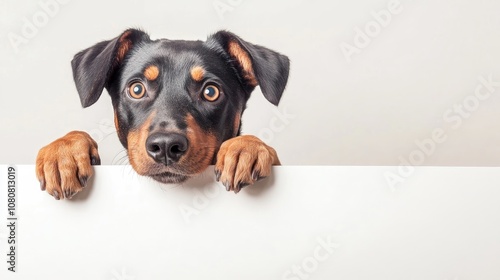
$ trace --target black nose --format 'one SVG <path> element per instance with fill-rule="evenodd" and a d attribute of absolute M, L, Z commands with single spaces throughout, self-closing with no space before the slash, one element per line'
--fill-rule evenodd
<path fill-rule="evenodd" d="M 188 141 L 186 137 L 180 134 L 174 133 L 155 133 L 150 135 L 146 141 L 146 149 L 149 156 L 153 158 L 156 162 L 161 163 L 165 165 L 169 165 L 176 162 L 184 155 L 188 148 Z"/>

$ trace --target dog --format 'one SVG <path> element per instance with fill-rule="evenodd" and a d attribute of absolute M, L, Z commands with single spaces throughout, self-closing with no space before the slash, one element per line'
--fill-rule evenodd
<path fill-rule="evenodd" d="M 274 105 L 278 105 L 288 81 L 290 62 L 288 57 L 265 47 L 247 42 L 231 32 L 223 30 L 210 35 L 206 41 L 192 41 L 161 39 L 153 40 L 143 30 L 129 29 L 113 39 L 100 42 L 76 54 L 71 62 L 74 80 L 83 108 L 90 106 L 98 100 L 105 88 L 110 95 L 114 111 L 114 121 L 119 140 L 127 151 L 130 164 L 139 175 L 147 176 L 162 183 L 181 183 L 202 172 L 210 165 L 214 165 L 216 180 L 222 183 L 228 191 L 239 192 L 242 188 L 270 175 L 272 165 L 280 165 L 276 151 L 257 137 L 250 135 L 241 135 L 241 118 L 252 91 L 259 86 L 265 98 Z M 36 173 L 41 189 L 57 199 L 70 199 L 85 187 L 89 178 L 93 175 L 92 165 L 100 165 L 97 143 L 84 131 L 73 131 L 40 149 L 36 161 Z"/>

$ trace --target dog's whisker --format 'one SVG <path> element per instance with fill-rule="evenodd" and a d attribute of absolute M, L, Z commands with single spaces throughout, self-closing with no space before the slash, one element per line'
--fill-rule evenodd
<path fill-rule="evenodd" d="M 105 134 L 104 135 L 104 136 L 102 140 L 106 139 L 107 138 L 112 135 L 115 135 L 116 133 L 116 131 L 112 132 L 109 133 Z"/>
<path fill-rule="evenodd" d="M 127 150 L 124 149 L 122 150 L 116 154 L 112 161 L 112 164 L 116 164 L 121 165 L 128 163 L 128 157 Z"/>
<path fill-rule="evenodd" d="M 128 157 L 124 156 L 126 157 L 123 157 L 116 161 L 116 164 L 119 165 L 130 165 L 129 160 L 128 162 Z"/>
<path fill-rule="evenodd" d="M 116 125 L 112 124 L 99 123 L 98 125 L 100 126 L 112 128 L 115 128 L 115 126 Z"/>

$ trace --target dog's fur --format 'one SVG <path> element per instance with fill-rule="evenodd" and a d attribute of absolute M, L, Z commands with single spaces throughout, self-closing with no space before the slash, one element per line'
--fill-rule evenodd
<path fill-rule="evenodd" d="M 74 80 L 83 107 L 88 107 L 96 102 L 105 88 L 111 96 L 117 133 L 120 141 L 127 150 L 130 163 L 138 174 L 148 176 L 162 183 L 179 183 L 203 171 L 211 164 L 215 164 L 216 178 L 224 184 L 227 190 L 239 192 L 241 188 L 269 175 L 272 165 L 280 164 L 276 152 L 255 136 L 240 136 L 241 116 L 252 91 L 258 84 L 267 100 L 277 106 L 287 82 L 289 70 L 289 61 L 287 57 L 264 47 L 252 44 L 227 31 L 219 31 L 204 41 L 152 40 L 145 32 L 130 28 L 114 39 L 101 42 L 76 54 L 72 62 Z M 42 188 L 57 199 L 70 198 L 82 189 L 93 172 L 91 165 L 101 164 L 96 143 L 86 132 L 73 131 L 41 149 L 36 160 L 36 172 Z"/>

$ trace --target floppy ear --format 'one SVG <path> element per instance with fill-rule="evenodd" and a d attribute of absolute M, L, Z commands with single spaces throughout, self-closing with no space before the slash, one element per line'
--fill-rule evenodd
<path fill-rule="evenodd" d="M 142 31 L 134 29 L 128 29 L 119 36 L 111 40 L 101 42 L 76 54 L 71 62 L 72 66 L 74 80 L 79 94 L 81 103 L 84 108 L 94 104 L 99 98 L 103 90 L 107 85 L 108 81 L 116 69 L 121 64 L 132 47 L 139 42 L 145 40 L 149 40 L 149 36 Z"/>
<path fill-rule="evenodd" d="M 219 52 L 224 54 L 237 70 L 238 74 L 244 85 L 248 88 L 249 92 L 259 85 L 266 99 L 273 104 L 278 105 L 286 85 L 288 79 L 290 63 L 288 57 L 264 47 L 252 44 L 243 40 L 234 34 L 227 31 L 219 31 L 207 39 L 207 43 L 209 47 Z"/>

